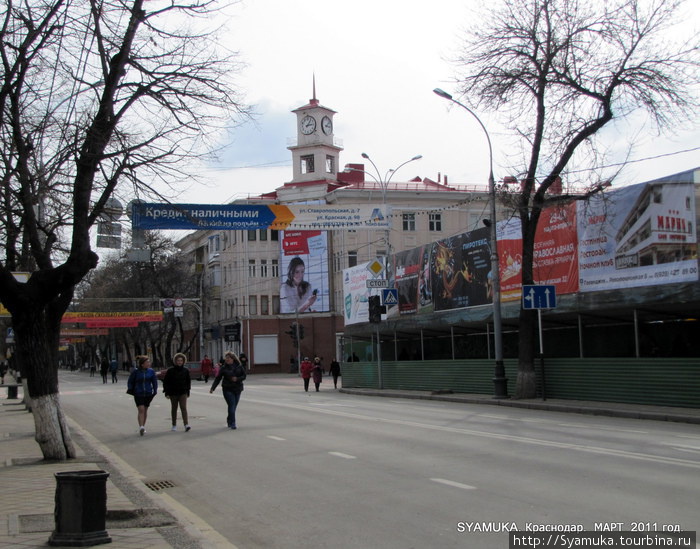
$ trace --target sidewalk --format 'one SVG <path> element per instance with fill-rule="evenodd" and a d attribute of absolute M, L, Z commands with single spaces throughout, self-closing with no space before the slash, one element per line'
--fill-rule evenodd
<path fill-rule="evenodd" d="M 69 420 L 78 458 L 64 462 L 44 461 L 39 447 L 34 438 L 34 419 L 22 403 L 22 389 L 18 399 L 8 399 L 5 389 L 0 391 L 0 494 L 0 547 L 18 549 L 48 547 L 48 540 L 55 527 L 54 504 L 56 485 L 54 473 L 84 470 L 102 470 L 110 473 L 107 483 L 107 517 L 106 530 L 112 542 L 104 547 L 124 549 L 201 549 L 233 547 L 203 522 L 163 494 L 153 494 L 139 479 L 138 474 L 74 422 Z"/>
<path fill-rule="evenodd" d="M 467 404 L 480 404 L 580 414 L 599 415 L 627 418 L 700 424 L 700 408 L 688 408 L 605 402 L 598 402 L 556 399 L 524 399 L 520 400 L 510 399 L 496 399 L 489 395 L 388 389 L 358 388 L 341 388 L 340 392 L 359 395 L 398 398 L 436 400 L 462 403 Z"/>

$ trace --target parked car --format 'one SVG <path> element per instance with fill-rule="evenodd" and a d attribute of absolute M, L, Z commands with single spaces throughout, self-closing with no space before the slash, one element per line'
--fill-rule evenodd
<path fill-rule="evenodd" d="M 184 366 L 190 370 L 190 376 L 192 380 L 202 380 L 202 373 L 201 364 L 198 362 L 186 362 Z M 157 372 L 157 380 L 162 381 L 167 371 L 167 367 Z"/>

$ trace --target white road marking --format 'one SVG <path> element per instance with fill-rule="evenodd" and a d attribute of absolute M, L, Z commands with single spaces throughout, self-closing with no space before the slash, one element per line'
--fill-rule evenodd
<path fill-rule="evenodd" d="M 286 439 L 281 437 L 272 435 L 268 435 L 267 438 L 277 441 L 286 441 Z"/>
<path fill-rule="evenodd" d="M 347 454 L 339 452 L 328 452 L 329 454 L 334 456 L 339 457 L 346 459 L 356 459 L 356 456 L 354 456 Z"/>
<path fill-rule="evenodd" d="M 642 430 L 638 430 L 617 428 L 594 425 L 586 424 L 562 423 L 558 423 L 558 426 L 578 428 L 593 429 L 601 431 L 605 431 L 620 432 L 636 434 L 648 434 L 648 431 Z"/>
<path fill-rule="evenodd" d="M 271 406 L 293 408 L 305 411 L 312 409 L 319 413 L 378 423 L 411 427 L 459 434 L 511 442 L 557 448 L 596 454 L 686 467 L 700 469 L 700 461 L 660 456 L 650 454 L 572 443 L 561 442 L 500 433 L 496 433 L 463 428 L 435 425 L 406 420 L 379 418 L 345 411 L 317 408 L 311 408 L 307 405 L 297 405 L 281 403 L 276 401 L 249 399 L 249 401 Z"/>
<path fill-rule="evenodd" d="M 569 427 L 583 429 L 591 429 L 616 432 L 620 432 L 638 434 L 647 434 L 649 431 L 641 430 L 627 429 L 602 426 L 584 423 L 563 423 L 557 420 L 539 419 L 530 419 L 516 418 L 504 415 L 486 414 L 479 414 L 479 417 L 483 417 L 491 419 L 496 419 L 510 421 L 516 421 L 525 423 L 552 424 L 561 427 Z"/>
<path fill-rule="evenodd" d="M 510 421 L 516 421 L 528 423 L 556 423 L 555 421 L 543 419 L 528 419 L 516 418 L 508 416 L 501 415 L 483 414 L 479 414 L 479 417 L 483 417 L 491 419 L 505 420 Z"/>
<path fill-rule="evenodd" d="M 445 479 L 437 478 L 431 478 L 430 480 L 434 482 L 446 485 L 463 489 L 468 490 L 473 490 L 478 489 L 474 486 L 473 486 Z"/>
<path fill-rule="evenodd" d="M 684 446 L 676 445 L 672 445 L 671 447 L 677 450 L 681 451 L 697 453 L 700 453 L 700 447 Z"/>

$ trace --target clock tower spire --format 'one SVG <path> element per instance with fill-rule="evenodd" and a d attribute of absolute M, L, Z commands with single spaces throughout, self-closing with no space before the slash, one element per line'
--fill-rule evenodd
<path fill-rule="evenodd" d="M 296 144 L 288 147 L 293 157 L 293 178 L 292 183 L 328 180 L 336 181 L 339 162 L 339 154 L 342 149 L 335 140 L 333 130 L 333 117 L 336 112 L 320 104 L 316 94 L 316 82 L 314 73 L 312 83 L 312 97 L 308 104 L 292 111 L 297 115 L 297 137 Z"/>

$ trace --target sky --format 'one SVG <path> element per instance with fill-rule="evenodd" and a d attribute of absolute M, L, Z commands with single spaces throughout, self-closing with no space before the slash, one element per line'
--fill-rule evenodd
<path fill-rule="evenodd" d="M 240 58 L 247 66 L 236 79 L 247 103 L 254 107 L 255 119 L 231 130 L 217 161 L 201 173 L 201 179 L 177 197 L 180 203 L 221 203 L 271 191 L 292 179 L 290 140 L 296 137 L 296 116 L 291 111 L 310 102 L 315 75 L 316 95 L 322 105 L 335 110 L 334 132 L 344 148 L 339 159 L 341 168 L 348 163 L 365 163 L 365 170 L 374 171 L 360 156 L 367 152 L 382 174 L 418 154 L 424 157 L 405 166 L 393 176 L 395 182 L 417 177 L 434 179 L 447 176 L 450 185 L 485 186 L 488 178 L 488 151 L 484 133 L 467 112 L 432 93 L 436 86 L 453 93 L 454 65 L 450 62 L 460 45 L 460 37 L 471 22 L 470 0 L 274 0 L 242 0 L 230 9 L 232 16 L 226 38 L 229 47 L 240 52 Z M 609 140 L 613 151 L 632 135 L 636 146 L 631 159 L 661 158 L 630 163 L 612 186 L 645 181 L 700 166 L 700 118 L 674 130 L 673 135 L 661 137 L 644 130 L 642 120 L 619 124 L 620 135 Z M 506 175 L 510 143 L 493 115 L 478 113 L 489 132 L 494 152 L 494 173 L 497 180 Z M 700 21 L 700 2 L 690 2 L 691 20 Z"/>

